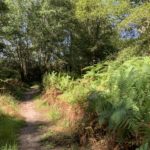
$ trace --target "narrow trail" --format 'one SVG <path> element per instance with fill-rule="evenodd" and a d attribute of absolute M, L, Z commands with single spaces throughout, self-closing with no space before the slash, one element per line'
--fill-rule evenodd
<path fill-rule="evenodd" d="M 70 150 L 70 148 L 66 145 L 59 145 L 59 144 L 54 147 L 50 145 L 44 145 L 46 144 L 41 142 L 43 139 L 43 135 L 47 133 L 49 128 L 51 130 L 55 129 L 51 122 L 49 120 L 45 115 L 44 113 L 37 110 L 35 104 L 34 100 L 34 96 L 39 95 L 37 94 L 41 91 L 40 90 L 35 88 L 31 88 L 28 92 L 24 93 L 24 97 L 21 103 L 20 104 L 20 114 L 24 119 L 26 123 L 24 127 L 21 130 L 19 136 L 20 134 L 18 141 L 19 139 L 19 145 L 18 149 L 21 150 L 61 150 Z M 61 137 L 59 143 L 63 143 L 63 139 Z M 54 136 L 54 141 L 55 141 L 55 137 Z M 52 140 L 53 142 L 53 139 L 51 139 Z M 51 144 L 51 141 L 50 142 Z"/>
<path fill-rule="evenodd" d="M 39 89 L 32 89 L 30 90 L 24 94 L 24 98 L 20 105 L 20 112 L 21 116 L 25 119 L 26 123 L 26 125 L 22 128 L 20 133 L 19 140 L 20 145 L 19 146 L 19 150 L 43 150 L 45 149 L 41 146 L 40 139 L 41 141 L 42 131 L 40 130 L 40 126 L 48 124 L 45 118 L 42 113 L 38 112 L 35 108 L 35 104 L 34 103 L 33 98 L 39 91 Z"/>

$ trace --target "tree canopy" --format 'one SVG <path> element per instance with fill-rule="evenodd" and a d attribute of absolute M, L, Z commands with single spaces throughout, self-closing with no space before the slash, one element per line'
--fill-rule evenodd
<path fill-rule="evenodd" d="M 132 42 L 132 46 L 142 42 L 142 53 L 138 52 L 141 44 L 138 45 L 135 51 L 140 55 L 149 52 L 149 43 L 147 42 L 149 39 L 149 19 L 150 5 L 149 1 L 119 0 L 74 0 L 35 0 L 28 1 L 26 0 L 2 0 L 0 3 L 0 13 L 1 17 L 0 24 L 1 27 L 0 32 L 0 39 L 1 59 L 4 60 L 6 65 L 13 67 L 19 71 L 23 80 L 27 80 L 32 76 L 33 70 L 37 72 L 37 78 L 41 78 L 40 76 L 46 71 L 50 70 L 70 72 L 81 74 L 84 67 L 108 59 L 114 59 L 118 52 L 124 53 Z M 134 35 L 135 41 L 132 37 L 129 39 L 122 39 L 121 34 L 122 33 L 126 34 L 128 32 L 132 34 L 133 30 L 137 30 L 138 35 Z"/>

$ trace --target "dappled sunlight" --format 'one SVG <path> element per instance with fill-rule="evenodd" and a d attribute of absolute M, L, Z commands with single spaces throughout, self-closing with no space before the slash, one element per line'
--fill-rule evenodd
<path fill-rule="evenodd" d="M 38 149 L 42 150 L 41 143 L 40 145 L 41 141 L 40 143 L 43 133 L 45 132 L 42 130 L 41 129 L 42 126 L 46 127 L 49 126 L 49 122 L 37 121 L 32 121 L 30 122 L 26 122 L 25 126 L 21 129 L 19 139 L 19 147 L 21 150 L 32 149 Z"/>
<path fill-rule="evenodd" d="M 150 0 L 0 0 L 0 150 L 150 150 L 150 46 Z"/>
<path fill-rule="evenodd" d="M 51 149 L 55 149 L 59 148 L 63 150 L 66 149 L 70 150 L 70 149 L 74 150 L 72 149 L 75 148 L 79 149 L 79 145 L 76 138 L 74 136 L 76 135 L 69 135 L 69 134 L 62 131 L 59 131 L 53 130 L 53 128 L 50 130 L 46 132 L 48 133 L 45 133 L 41 141 L 43 146 L 45 145 L 48 146 L 46 147 L 51 146 Z"/>

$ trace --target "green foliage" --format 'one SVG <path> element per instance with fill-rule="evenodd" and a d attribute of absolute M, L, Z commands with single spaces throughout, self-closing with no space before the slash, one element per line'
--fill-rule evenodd
<path fill-rule="evenodd" d="M 137 46 L 133 45 L 135 46 L 130 46 L 126 48 L 125 48 L 118 53 L 117 61 L 118 60 L 119 61 L 123 61 L 131 59 L 133 57 L 141 55 L 140 54 L 140 53 Z"/>
<path fill-rule="evenodd" d="M 62 116 L 60 111 L 58 107 L 55 105 L 53 105 L 49 107 L 49 111 L 48 116 L 49 117 L 51 121 L 55 121 L 59 120 Z"/>
<path fill-rule="evenodd" d="M 133 140 L 132 144 L 137 146 L 146 142 L 150 143 L 150 130 L 149 126 L 150 118 L 150 93 L 150 57 L 134 57 L 136 58 L 129 59 L 104 62 L 104 63 L 89 67 L 85 68 L 85 70 L 88 70 L 82 79 L 78 80 L 72 80 L 66 75 L 62 75 L 54 73 L 46 75 L 44 81 L 46 87 L 53 87 L 57 88 L 62 91 L 62 95 L 60 95 L 60 99 L 62 99 L 72 104 L 82 104 L 89 100 L 89 112 L 97 112 L 99 124 L 103 127 L 104 123 L 107 127 L 108 133 L 115 135 L 116 141 L 120 143 L 124 143 L 128 138 L 132 138 Z M 61 84 L 65 82 L 67 84 Z"/>
<path fill-rule="evenodd" d="M 89 88 L 83 85 L 81 84 L 83 83 L 78 82 L 71 88 L 66 90 L 63 94 L 62 96 L 61 94 L 61 98 L 66 101 L 70 103 L 71 104 L 78 104 L 76 103 L 80 104 L 79 103 L 81 104 L 85 102 L 87 97 L 88 91 L 89 93 Z"/>
<path fill-rule="evenodd" d="M 7 93 L 14 96 L 17 100 L 20 100 L 22 97 L 23 93 L 26 89 L 27 85 L 15 79 L 11 79 L 1 80 L 0 78 L 0 93 Z"/>
<path fill-rule="evenodd" d="M 77 17 L 83 20 L 88 19 L 97 19 L 103 17 L 108 17 L 110 15 L 118 15 L 122 13 L 129 8 L 130 4 L 128 0 L 120 0 L 119 2 L 116 0 L 104 0 L 106 1 L 102 0 L 100 1 L 98 0 L 78 0 L 76 5 L 77 9 L 76 7 L 76 13 Z"/>
<path fill-rule="evenodd" d="M 101 91 L 97 90 L 91 93 L 89 97 L 90 105 L 91 109 L 97 113 L 99 117 L 99 122 L 101 125 L 108 124 L 109 131 L 116 135 L 118 141 L 123 142 L 128 137 L 136 138 L 142 136 L 143 142 L 147 141 L 150 142 L 149 134 L 150 134 L 148 125 L 150 120 L 150 113 L 149 115 L 150 107 L 150 99 L 149 95 L 150 91 L 150 57 L 141 57 L 137 58 L 133 58 L 130 60 L 126 61 L 118 66 L 114 65 L 115 64 L 110 64 L 106 72 L 102 73 L 102 81 L 103 79 Z"/>
<path fill-rule="evenodd" d="M 16 102 L 15 98 L 8 94 L 0 94 L 0 103 L 3 104 L 0 108 L 0 113 L 1 111 L 4 112 L 2 111 L 4 106 L 5 109 L 5 105 L 8 106 L 10 106 L 12 110 L 13 109 L 15 111 L 17 111 L 16 105 L 17 107 L 17 100 Z M 6 106 L 6 108 L 7 108 L 7 107 Z M 5 111 L 5 110 L 4 109 L 4 111 Z"/>
<path fill-rule="evenodd" d="M 6 145 L 2 147 L 1 146 L 1 150 L 17 150 L 17 148 L 16 144 L 13 144 L 11 145 L 8 144 Z"/>
<path fill-rule="evenodd" d="M 0 118 L 0 149 L 9 150 L 9 149 L 14 150 L 18 149 L 16 148 L 17 138 L 17 133 L 20 128 L 22 125 L 22 121 L 18 119 L 16 119 L 12 117 L 6 116 L 8 115 L 2 115 L 1 113 Z"/>
<path fill-rule="evenodd" d="M 147 22 L 149 22 L 150 14 L 150 3 L 148 2 L 144 2 L 146 3 L 142 3 L 141 5 L 138 5 L 130 10 L 129 16 L 122 21 L 119 25 L 120 29 L 122 27 L 130 27 L 129 25 L 132 23 L 136 24 L 141 25 L 145 28 L 148 28 L 149 27 L 149 23 Z"/>
<path fill-rule="evenodd" d="M 18 113 L 18 105 L 14 98 L 12 96 L 8 95 L 0 95 L 0 106 L 1 104 L 0 111 L 0 149 L 5 150 L 17 150 L 17 135 L 20 128 L 23 124 L 23 121 L 19 118 L 17 117 Z"/>
<path fill-rule="evenodd" d="M 62 75 L 54 73 L 46 75 L 44 79 L 44 84 L 48 87 L 53 87 L 57 88 L 62 91 L 62 95 L 60 95 L 60 98 L 72 104 L 82 104 L 89 100 L 89 111 L 97 113 L 100 125 L 107 124 L 109 133 L 115 134 L 117 142 L 123 143 L 128 138 L 136 139 L 134 144 L 138 146 L 137 142 L 140 142 L 139 136 L 142 139 L 140 144 L 146 142 L 150 142 L 150 130 L 149 126 L 150 118 L 150 93 L 150 57 L 136 57 L 131 59 L 129 58 L 124 60 L 120 59 L 113 61 L 104 62 L 104 63 L 89 67 L 85 68 L 85 70 L 88 70 L 82 79 L 78 80 L 72 80 L 66 75 Z"/>
<path fill-rule="evenodd" d="M 0 3 L 0 13 L 6 12 L 8 10 L 7 6 L 4 1 L 5 0 L 1 0 Z"/>
<path fill-rule="evenodd" d="M 2 43 L 8 43 L 5 46 L 1 51 L 5 66 L 10 66 L 18 70 L 20 74 L 23 81 L 27 81 L 31 80 L 31 75 L 34 80 L 37 76 L 41 76 L 45 71 L 50 69 L 60 71 L 75 72 L 76 74 L 80 74 L 82 68 L 86 66 L 107 58 L 107 56 L 117 51 L 118 49 L 116 42 L 118 39 L 118 34 L 115 28 L 112 27 L 112 23 L 110 21 L 110 14 L 118 15 L 126 10 L 129 1 L 122 0 L 115 6 L 116 0 L 104 1 L 100 1 L 96 0 L 92 1 L 86 0 L 79 0 L 75 1 L 71 0 L 47 0 L 41 1 L 29 0 L 31 1 L 23 0 L 19 0 L 13 1 L 9 0 L 5 0 L 5 2 L 8 7 L 8 13 L 6 13 L 7 25 L 2 27 L 1 29 L 3 33 Z M 85 9 L 90 7 L 90 12 Z M 37 73 L 33 74 L 36 67 Z M 3 42 L 3 38 L 8 41 Z M 87 22 L 87 18 L 88 17 L 89 21 Z"/>
<path fill-rule="evenodd" d="M 48 90 L 48 89 L 53 88 L 60 90 L 62 93 L 61 98 L 68 102 L 72 104 L 75 103 L 84 102 L 86 100 L 86 96 L 89 90 L 84 84 L 82 84 L 80 80 L 75 80 L 71 79 L 71 77 L 66 74 L 58 74 L 54 72 L 50 74 L 46 74 L 43 79 L 43 83 L 44 87 Z"/>
<path fill-rule="evenodd" d="M 149 150 L 149 144 L 147 143 L 144 144 L 140 146 L 140 148 L 135 149 L 137 150 Z"/>
<path fill-rule="evenodd" d="M 1 67 L 0 74 L 0 79 L 4 80 L 7 79 L 20 79 L 19 73 L 17 71 L 7 68 L 5 68 Z"/>
<path fill-rule="evenodd" d="M 53 73 L 46 74 L 43 79 L 43 84 L 46 89 L 54 88 L 58 89 L 63 92 L 64 91 L 68 89 L 72 88 L 73 84 L 73 81 L 69 75 L 65 74 L 58 73 L 52 72 Z"/>
<path fill-rule="evenodd" d="M 142 1 L 138 0 L 134 1 L 126 0 L 52 0 L 14 0 L 2 0 L 0 3 L 0 60 L 0 90 L 5 93 L 8 92 L 20 98 L 23 89 L 19 83 L 16 87 L 13 81 L 11 84 L 9 78 L 16 78 L 25 81 L 30 81 L 38 76 L 40 80 L 43 73 L 49 70 L 63 72 L 74 72 L 77 74 L 82 74 L 82 69 L 86 67 L 83 71 L 87 70 L 87 73 L 80 79 L 75 80 L 66 74 L 53 72 L 44 76 L 43 80 L 43 84 L 46 90 L 54 88 L 62 92 L 60 98 L 72 104 L 79 104 L 81 105 L 89 100 L 90 106 L 90 110 L 96 112 L 99 117 L 99 122 L 101 125 L 106 124 L 109 132 L 115 134 L 119 142 L 123 142 L 128 136 L 138 140 L 141 136 L 140 144 L 149 143 L 150 139 L 149 135 L 150 131 L 148 124 L 150 120 L 149 113 L 150 98 L 149 94 L 150 84 L 150 60 L 148 57 L 138 58 L 131 58 L 133 57 L 149 55 L 150 51 L 150 33 L 150 2 L 147 0 Z M 132 39 L 124 40 L 119 37 L 121 31 L 130 31 L 136 28 L 140 34 L 138 38 Z M 50 115 L 54 120 L 60 117 L 59 111 L 54 107 Z M 115 58 L 116 62 L 111 60 L 102 62 L 108 58 Z M 12 68 L 7 70 L 6 66 Z M 141 149 L 148 147 L 144 145 Z M 114 54 L 119 51 L 118 55 Z M 101 63 L 94 65 L 99 62 Z"/>
<path fill-rule="evenodd" d="M 120 32 L 120 30 L 132 31 L 134 29 L 138 30 L 139 36 L 133 43 L 132 40 L 133 39 L 130 39 L 131 43 L 128 44 L 127 42 L 125 45 L 125 51 L 128 49 L 129 54 L 134 53 L 134 56 L 136 51 L 136 56 L 145 56 L 149 55 L 150 47 L 150 46 L 149 42 L 148 42 L 150 38 L 149 34 L 150 30 L 150 2 L 148 1 L 139 1 L 138 3 L 134 2 L 136 3 L 133 2 L 133 6 L 130 9 L 127 16 L 122 19 L 122 21 L 117 25 Z M 126 54 L 125 57 L 128 56 L 128 54 Z M 126 49 L 127 45 L 129 48 Z"/>

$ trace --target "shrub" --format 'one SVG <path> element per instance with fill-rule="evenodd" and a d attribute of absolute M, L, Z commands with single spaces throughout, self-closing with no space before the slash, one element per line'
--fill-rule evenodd
<path fill-rule="evenodd" d="M 150 119 L 150 113 L 149 115 L 150 109 L 150 57 L 138 58 L 133 58 L 128 61 L 126 61 L 117 68 L 110 64 L 106 72 L 103 72 L 101 77 L 104 88 L 101 92 L 97 90 L 91 93 L 89 97 L 90 105 L 91 109 L 97 113 L 99 117 L 99 124 L 108 124 L 108 128 L 112 133 L 116 135 L 118 141 L 122 142 L 128 137 L 138 140 L 133 144 L 137 144 L 137 142 L 142 143 L 150 142 L 150 129 L 149 125 Z"/>

